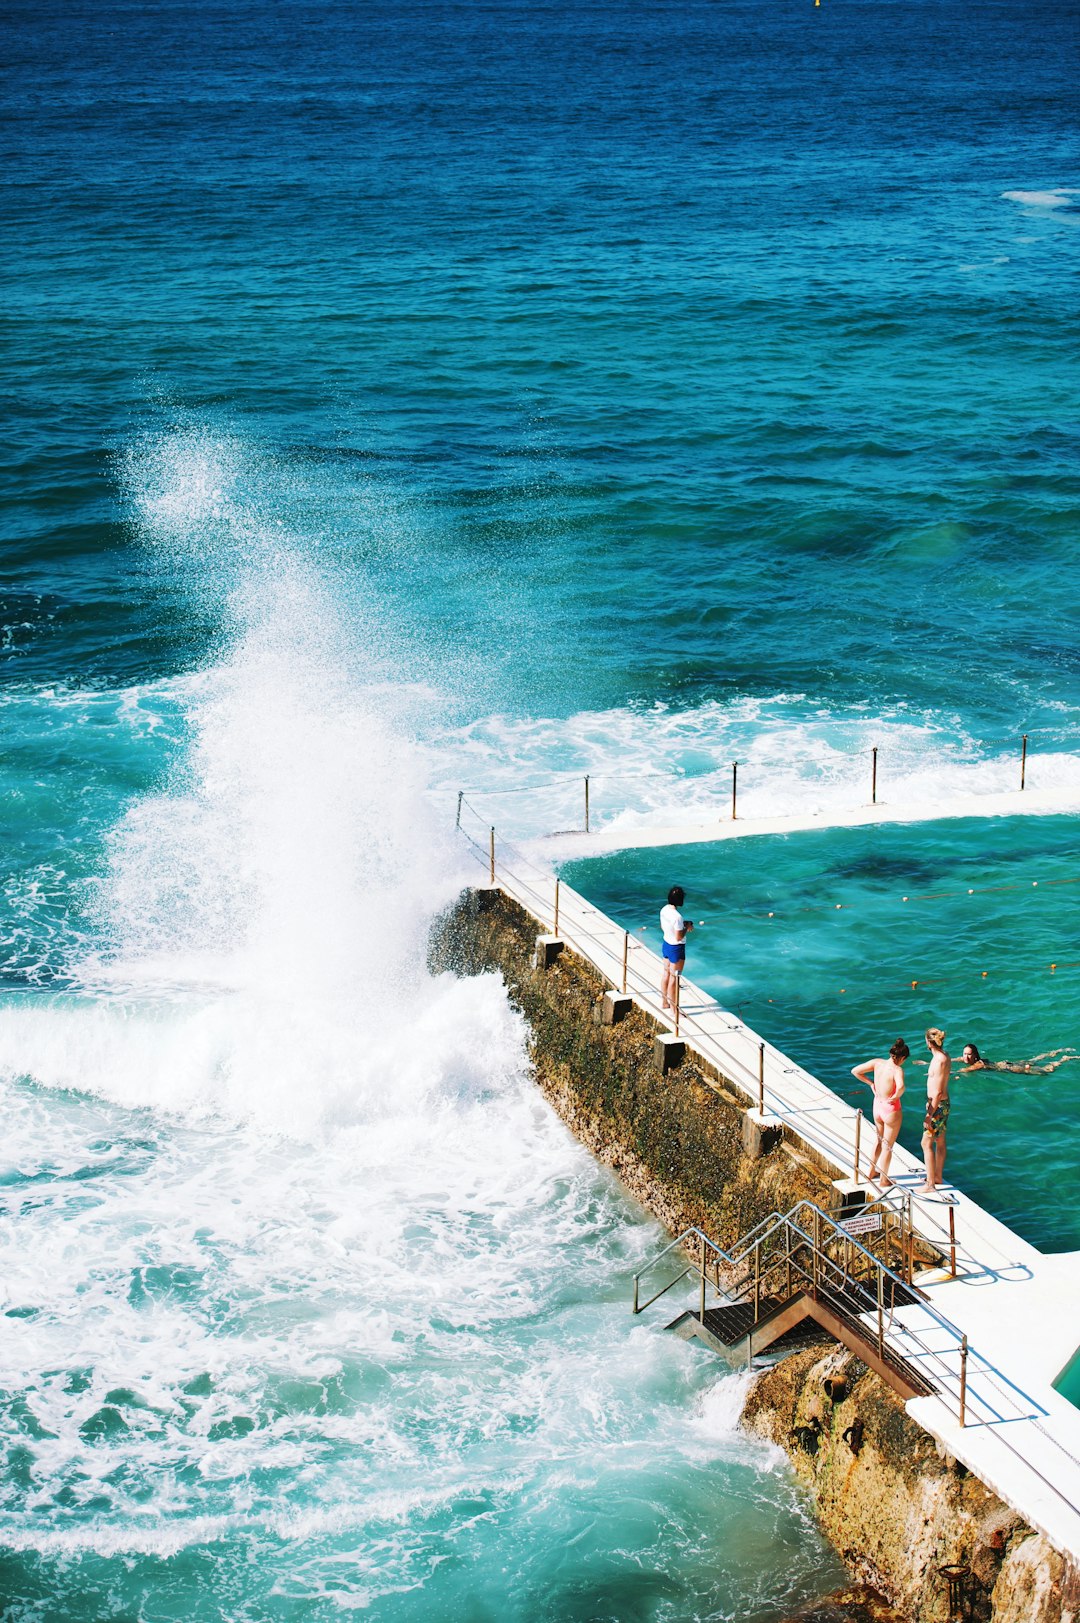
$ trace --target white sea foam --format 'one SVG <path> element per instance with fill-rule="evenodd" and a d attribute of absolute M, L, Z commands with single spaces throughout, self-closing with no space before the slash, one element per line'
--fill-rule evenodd
<path fill-rule="evenodd" d="M 1071 205 L 1074 198 L 1080 195 L 1080 190 L 1073 188 L 1056 188 L 1049 190 L 1014 190 L 1001 193 L 1003 199 L 1013 201 L 1029 207 L 1052 209 Z"/>

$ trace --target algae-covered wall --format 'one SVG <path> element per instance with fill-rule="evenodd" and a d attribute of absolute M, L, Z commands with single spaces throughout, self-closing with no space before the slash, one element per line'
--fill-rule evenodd
<path fill-rule="evenodd" d="M 431 965 L 468 975 L 497 968 L 530 1027 L 532 1057 L 538 1084 L 574 1133 L 674 1234 L 696 1224 L 722 1244 L 730 1244 L 770 1212 L 788 1209 L 804 1196 L 821 1200 L 829 1183 L 814 1167 L 783 1146 L 757 1162 L 747 1158 L 741 1143 L 743 1108 L 737 1094 L 690 1057 L 676 1070 L 662 1077 L 652 1054 L 657 1023 L 637 1009 L 615 1027 L 600 1024 L 600 1008 L 607 985 L 592 968 L 564 951 L 546 971 L 532 965 L 538 925 L 524 910 L 507 898 L 472 892 L 439 922 L 432 936 Z"/>
<path fill-rule="evenodd" d="M 768 1214 L 808 1197 L 822 1202 L 831 1189 L 826 1172 L 789 1142 L 754 1160 L 743 1148 L 744 1100 L 723 1079 L 689 1056 L 679 1068 L 663 1076 L 654 1057 L 655 1022 L 638 1009 L 614 1027 L 599 1021 L 606 982 L 588 965 L 564 951 L 547 970 L 534 965 L 537 922 L 512 901 L 496 892 L 467 892 L 432 930 L 431 967 L 469 974 L 498 970 L 530 1027 L 532 1059 L 538 1084 L 576 1135 L 674 1235 L 695 1224 L 727 1246 Z M 973 1623 L 1080 1623 L 1080 1580 L 1056 1552 L 960 1465 L 942 1457 L 933 1439 L 910 1419 L 901 1401 L 851 1354 L 836 1348 L 798 1353 L 760 1376 L 747 1403 L 746 1425 L 786 1450 L 813 1494 L 824 1530 L 854 1573 L 913 1623 L 942 1623 L 950 1618 L 941 1566 L 951 1562 L 967 1567 L 963 1616 Z M 873 1601 L 845 1596 L 819 1618 L 880 1616 Z M 834 1402 L 823 1383 L 828 1376 L 843 1379 L 847 1390 Z"/>

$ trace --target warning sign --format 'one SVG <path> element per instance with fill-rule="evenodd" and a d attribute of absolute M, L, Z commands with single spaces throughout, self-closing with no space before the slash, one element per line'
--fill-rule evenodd
<path fill-rule="evenodd" d="M 882 1226 L 882 1215 L 878 1212 L 865 1212 L 842 1221 L 841 1226 L 847 1233 L 852 1235 L 866 1233 L 880 1230 Z"/>

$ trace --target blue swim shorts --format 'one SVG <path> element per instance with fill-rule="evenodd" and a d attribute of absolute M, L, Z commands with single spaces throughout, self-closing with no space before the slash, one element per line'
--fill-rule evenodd
<path fill-rule="evenodd" d="M 662 956 L 671 963 L 682 963 L 685 959 L 685 945 L 681 943 L 671 944 L 664 941 L 662 947 Z"/>

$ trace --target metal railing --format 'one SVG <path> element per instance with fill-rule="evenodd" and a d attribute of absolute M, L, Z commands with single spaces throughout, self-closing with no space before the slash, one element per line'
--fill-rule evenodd
<path fill-rule="evenodd" d="M 679 1033 L 744 1099 L 746 1106 L 775 1115 L 824 1161 L 857 1183 L 864 1176 L 861 1140 L 862 1113 L 764 1039 L 739 1016 L 708 999 L 703 1006 L 687 1003 L 683 994 L 678 1009 Z M 489 884 L 499 886 L 589 965 L 617 992 L 630 996 L 653 1018 L 674 1029 L 674 1017 L 661 1008 L 659 993 L 661 959 L 655 951 L 486 824 L 474 830 L 461 821 L 458 832 Z M 956 1275 L 957 1242 L 954 1211 L 949 1207 L 945 1218 L 923 1203 L 918 1212 L 919 1230 L 933 1247 L 950 1260 L 950 1274 Z M 910 1193 L 894 1187 L 881 1200 L 892 1208 L 910 1202 Z M 982 1246 L 1006 1265 L 1013 1259 L 985 1238 Z M 849 1131 L 841 1131 L 838 1117 L 851 1123 Z M 467 802 L 463 803 L 479 824 L 479 815 Z M 556 922 L 556 891 L 560 899 Z"/>
<path fill-rule="evenodd" d="M 674 1028 L 674 1011 L 669 1018 L 659 1002 L 660 956 L 560 881 L 559 929 L 555 929 L 557 877 L 487 826 L 473 833 L 463 820 L 458 830 L 490 886 L 500 886 L 595 969 L 614 990 L 631 996 L 654 1017 Z M 849 1169 L 858 1177 L 850 1143 L 832 1127 L 793 1110 L 785 1094 L 793 1079 L 825 1094 L 824 1086 L 736 1016 L 709 1002 L 704 1012 L 688 1004 L 682 996 L 678 1008 L 678 1035 L 694 1042 L 696 1049 L 721 1069 L 725 1080 L 744 1095 L 747 1103 L 789 1121 L 798 1116 L 798 1133 L 811 1147 L 840 1169 Z M 853 1131 L 857 1112 L 839 1100 L 839 1109 L 850 1113 Z M 774 1079 L 778 1072 L 784 1077 L 784 1089 Z"/>
<path fill-rule="evenodd" d="M 890 1230 L 890 1213 L 881 1212 L 883 1257 L 878 1255 L 816 1204 L 805 1199 L 785 1214 L 772 1213 L 727 1251 L 694 1226 L 685 1231 L 633 1275 L 633 1313 L 643 1312 L 687 1276 L 697 1276 L 699 1288 L 698 1317 L 704 1322 L 707 1291 L 710 1286 L 726 1305 L 753 1305 L 750 1334 L 777 1306 L 803 1292 L 826 1303 L 849 1319 L 883 1360 L 891 1357 L 911 1367 L 957 1416 L 961 1427 L 967 1424 L 968 1341 L 965 1333 L 932 1306 L 914 1281 L 914 1233 L 902 1217 Z M 642 1301 L 642 1281 L 677 1249 L 688 1258 L 683 1269 Z M 923 1331 L 896 1315 L 904 1306 L 915 1306 Z M 891 1244 L 899 1253 L 900 1271 L 887 1264 Z"/>
<path fill-rule="evenodd" d="M 475 786 L 458 791 L 459 798 L 470 793 L 489 799 L 532 794 L 554 789 L 570 789 L 577 784 L 574 798 L 582 808 L 583 822 L 580 832 L 591 833 L 594 787 L 598 783 L 628 783 L 650 781 L 665 781 L 684 790 L 695 778 L 660 771 L 624 772 L 613 771 L 561 772 L 532 783 Z M 726 769 L 730 774 L 730 790 L 725 789 L 722 803 L 731 807 L 727 815 L 720 810 L 720 796 L 718 791 L 716 813 L 718 820 L 738 820 L 739 773 L 750 766 L 776 767 L 776 757 L 768 754 L 764 759 L 743 755 L 729 762 Z M 889 745 L 863 745 L 846 757 L 853 762 L 863 759 L 871 806 L 879 804 L 879 759 L 894 753 Z M 992 739 L 971 740 L 969 744 L 985 746 L 1009 743 L 1019 753 L 1017 791 L 1026 790 L 1029 762 L 1029 740 L 1040 730 L 1030 729 L 1018 735 L 1012 733 Z M 965 758 L 946 747 L 946 758 L 964 766 L 985 766 L 990 758 Z M 719 763 L 705 776 L 711 779 L 718 777 L 725 767 Z M 997 794 L 1008 791 L 983 789 L 982 794 Z"/>

